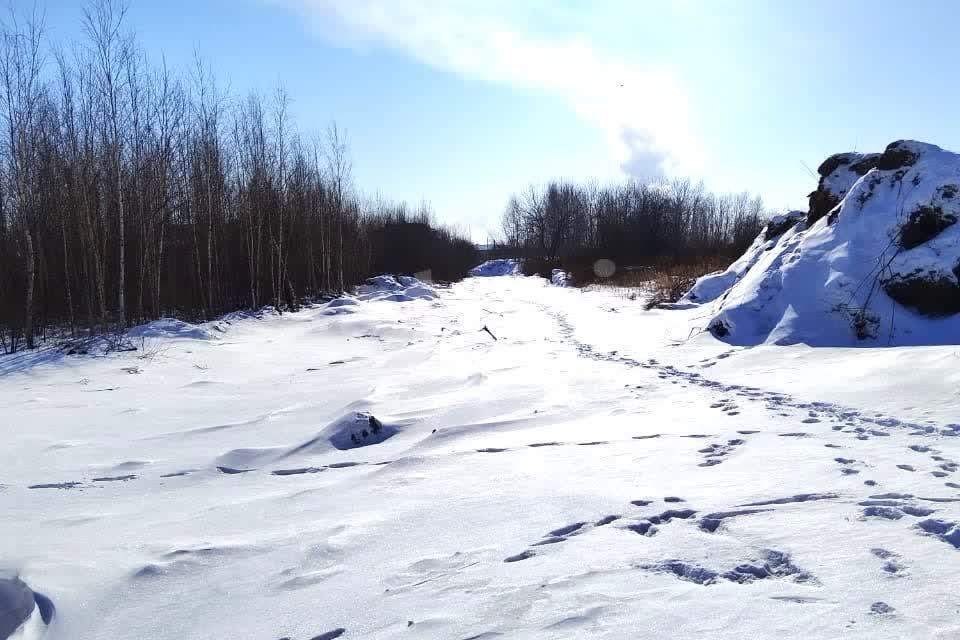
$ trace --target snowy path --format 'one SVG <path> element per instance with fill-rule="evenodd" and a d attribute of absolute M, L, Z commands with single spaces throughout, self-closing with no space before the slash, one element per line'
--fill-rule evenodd
<path fill-rule="evenodd" d="M 48 638 L 342 638 L 955 637 L 960 631 L 953 578 L 960 566 L 959 426 L 951 423 L 953 350 L 733 350 L 705 335 L 686 340 L 698 320 L 685 312 L 641 312 L 637 303 L 547 286 L 539 279 L 473 278 L 443 293 L 439 302 L 367 303 L 344 315 L 326 316 L 323 309 L 232 324 L 219 340 L 159 339 L 148 345 L 149 359 L 130 354 L 54 362 L 0 379 L 0 409 L 13 418 L 0 462 L 5 563 L 58 606 Z M 372 445 L 340 450 L 316 435 L 352 412 L 369 412 L 396 434 Z M 903 380 L 920 376 L 928 396 L 903 399 Z M 890 380 L 856 387 L 849 380 L 881 370 Z"/>

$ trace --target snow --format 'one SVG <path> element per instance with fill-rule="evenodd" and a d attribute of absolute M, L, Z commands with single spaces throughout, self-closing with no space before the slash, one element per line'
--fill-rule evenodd
<path fill-rule="evenodd" d="M 745 254 L 726 271 L 701 278 L 682 302 L 698 304 L 714 334 L 732 345 L 785 344 L 802 343 L 819 346 L 874 346 L 955 344 L 960 333 L 960 286 L 956 271 L 960 262 L 960 225 L 954 224 L 960 214 L 960 156 L 928 144 L 905 141 L 893 143 L 883 155 L 843 154 L 833 157 L 845 162 L 869 160 L 875 167 L 860 176 L 845 163 L 823 177 L 821 188 L 843 197 L 838 206 L 807 228 L 802 220 L 771 239 L 763 232 Z M 913 223 L 926 216 L 941 227 L 931 231 Z M 906 154 L 911 159 L 905 162 L 896 154 Z"/>
<path fill-rule="evenodd" d="M 469 275 L 473 277 L 493 277 L 515 275 L 520 275 L 520 262 L 514 259 L 495 259 L 486 261 L 470 270 Z"/>
<path fill-rule="evenodd" d="M 787 214 L 775 216 L 761 232 L 744 254 L 730 265 L 726 270 L 709 274 L 699 278 L 689 292 L 681 299 L 680 303 L 694 303 L 703 304 L 714 300 L 726 293 L 778 244 L 778 240 L 784 237 L 784 232 L 793 233 L 804 216 L 802 212 L 794 211 Z M 784 229 L 780 234 L 770 234 L 769 230 Z"/>
<path fill-rule="evenodd" d="M 556 268 L 552 270 L 551 277 L 551 284 L 562 287 L 571 286 L 571 282 L 570 275 L 566 272 L 564 270 Z"/>
<path fill-rule="evenodd" d="M 955 576 L 960 568 L 960 424 L 956 414 L 957 350 L 954 346 L 890 347 L 731 346 L 706 332 L 705 306 L 644 312 L 642 301 L 552 285 L 543 278 L 474 278 L 436 291 L 437 299 L 387 305 L 384 298 L 419 284 L 378 280 L 382 295 L 288 313 L 234 319 L 215 340 L 182 338 L 179 331 L 146 339 L 149 351 L 17 361 L 0 380 L 0 412 L 9 420 L 0 457 L 0 539 L 6 541 L 3 565 L 56 605 L 46 640 L 262 638 L 637 638 L 850 638 L 956 637 Z M 40 638 L 45 626 L 31 616 L 29 633 Z M 326 315 L 331 308 L 352 309 L 351 315 Z"/>
<path fill-rule="evenodd" d="M 180 338 L 194 340 L 207 340 L 217 338 L 210 331 L 203 327 L 172 318 L 163 318 L 132 328 L 126 334 L 131 338 Z"/>
<path fill-rule="evenodd" d="M 409 302 L 416 300 L 433 300 L 437 298 L 436 290 L 432 287 L 413 277 L 405 276 L 380 275 L 369 279 L 365 284 L 358 286 L 356 290 L 357 298 L 361 301 L 374 301 Z"/>

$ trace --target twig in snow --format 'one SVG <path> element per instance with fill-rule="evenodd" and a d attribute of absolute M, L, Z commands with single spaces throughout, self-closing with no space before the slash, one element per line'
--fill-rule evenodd
<path fill-rule="evenodd" d="M 498 341 L 497 337 L 496 337 L 486 325 L 484 325 L 481 330 L 481 331 L 485 331 L 496 341 Z"/>

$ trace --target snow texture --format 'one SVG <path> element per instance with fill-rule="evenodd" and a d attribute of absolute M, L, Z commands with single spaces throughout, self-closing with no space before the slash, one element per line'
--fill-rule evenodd
<path fill-rule="evenodd" d="M 811 197 L 811 211 L 804 222 L 796 211 L 787 218 L 773 220 L 741 258 L 726 271 L 701 277 L 682 302 L 698 304 L 708 317 L 707 327 L 717 337 L 733 345 L 786 344 L 802 343 L 819 346 L 876 346 L 956 344 L 960 335 L 960 225 L 955 224 L 960 216 L 960 156 L 929 144 L 910 141 L 893 142 L 883 154 L 837 154 L 821 165 L 821 184 Z M 834 197 L 838 203 L 825 214 L 814 210 L 816 199 Z"/>

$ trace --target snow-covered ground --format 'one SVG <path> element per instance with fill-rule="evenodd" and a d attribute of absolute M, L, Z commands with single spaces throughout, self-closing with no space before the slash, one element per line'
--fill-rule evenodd
<path fill-rule="evenodd" d="M 398 297 L 365 294 L 283 316 L 267 314 L 196 329 L 171 323 L 140 331 L 145 350 L 101 356 L 44 357 L 35 367 L 7 366 L 0 387 L 5 442 L 0 454 L 1 565 L 56 606 L 47 639 L 369 638 L 954 638 L 960 633 L 955 577 L 960 569 L 960 450 L 958 400 L 960 351 L 955 347 L 876 348 L 731 347 L 703 331 L 711 318 L 700 309 L 643 311 L 641 302 L 553 285 L 542 279 L 510 276 L 469 279 L 431 296 L 408 282 Z M 22 636 L 38 637 L 44 625 L 34 614 Z"/>

